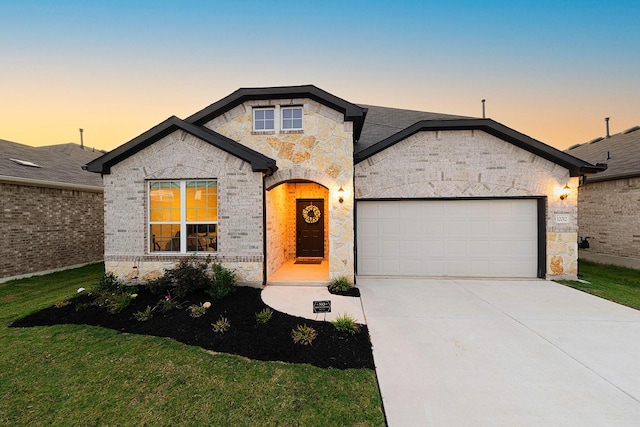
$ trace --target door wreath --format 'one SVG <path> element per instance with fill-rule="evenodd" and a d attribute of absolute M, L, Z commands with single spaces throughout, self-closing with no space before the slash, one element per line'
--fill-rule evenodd
<path fill-rule="evenodd" d="M 313 224 L 319 221 L 321 214 L 319 208 L 314 205 L 309 205 L 303 209 L 302 214 L 303 218 L 307 223 L 312 224 Z"/>

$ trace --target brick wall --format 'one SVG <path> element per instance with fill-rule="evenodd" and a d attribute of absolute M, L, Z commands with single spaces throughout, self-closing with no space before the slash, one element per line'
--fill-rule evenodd
<path fill-rule="evenodd" d="M 578 213 L 579 235 L 583 237 L 589 236 L 590 247 L 587 251 L 602 254 L 625 257 L 640 258 L 640 177 L 589 183 L 579 188 Z"/>
<path fill-rule="evenodd" d="M 357 164 L 355 170 L 355 199 L 381 198 L 532 197 L 546 197 L 547 276 L 574 278 L 577 273 L 577 178 L 570 178 L 568 170 L 562 167 L 484 132 L 483 131 L 438 131 L 420 132 Z M 574 191 L 566 200 L 559 200 L 558 189 L 568 183 Z M 569 223 L 556 223 L 556 214 L 565 214 L 569 216 Z"/>
<path fill-rule="evenodd" d="M 251 285 L 261 285 L 263 276 L 263 208 L 262 173 L 252 171 L 250 164 L 183 131 L 176 131 L 112 167 L 111 174 L 104 176 L 105 196 L 105 265 L 107 270 L 127 279 L 136 276 L 146 279 L 157 277 L 166 268 L 172 266 L 186 255 L 148 253 L 147 199 L 147 180 L 175 179 L 216 179 L 218 187 L 218 253 L 211 255 L 213 259 L 235 270 L 241 283 Z"/>
<path fill-rule="evenodd" d="M 0 222 L 2 233 L 0 248 L 0 278 L 26 275 L 99 261 L 103 259 L 104 240 L 103 235 L 103 194 L 100 188 L 94 191 L 0 183 Z"/>

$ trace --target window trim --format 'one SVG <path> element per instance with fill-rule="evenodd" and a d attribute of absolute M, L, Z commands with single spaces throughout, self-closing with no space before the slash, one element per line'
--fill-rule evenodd
<path fill-rule="evenodd" d="M 290 105 L 286 106 L 282 106 L 280 109 L 280 124 L 282 132 L 299 131 L 304 129 L 304 111 L 303 106 L 299 105 Z M 283 111 L 288 110 L 297 110 L 299 109 L 301 113 L 300 122 L 300 127 L 288 127 L 288 128 L 284 126 L 284 120 L 285 120 L 284 116 Z M 292 121 L 297 120 L 292 117 L 291 119 L 287 119 Z"/>
<path fill-rule="evenodd" d="M 276 108 L 272 106 L 267 107 L 254 107 L 252 110 L 252 126 L 253 132 L 273 132 L 277 131 L 276 126 L 278 122 L 277 117 Z M 258 121 L 256 118 L 256 111 L 267 111 L 269 110 L 273 111 L 273 127 L 271 128 L 256 129 L 256 124 Z M 261 119 L 262 123 L 266 123 L 266 119 Z"/>
<path fill-rule="evenodd" d="M 147 191 L 146 202 L 147 200 L 147 214 L 145 227 L 147 236 L 147 253 L 154 255 L 181 255 L 194 253 L 199 254 L 205 254 L 209 255 L 219 253 L 219 218 L 215 221 L 187 221 L 187 183 L 192 182 L 207 181 L 216 183 L 216 189 L 219 180 L 215 178 L 195 178 L 193 179 L 168 179 L 148 180 L 146 185 Z M 180 217 L 179 221 L 151 221 L 151 184 L 161 182 L 174 182 L 179 184 L 180 192 Z M 187 229 L 189 225 L 215 225 L 216 233 L 216 244 L 215 251 L 187 251 L 187 242 L 188 236 Z M 175 224 L 179 225 L 180 239 L 180 251 L 160 251 L 153 250 L 154 243 L 152 234 L 150 231 L 151 225 L 161 225 L 163 224 Z M 216 194 L 216 209 L 219 209 L 219 198 Z"/>

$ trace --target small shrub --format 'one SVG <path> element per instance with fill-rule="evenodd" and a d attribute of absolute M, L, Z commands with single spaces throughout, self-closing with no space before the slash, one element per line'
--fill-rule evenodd
<path fill-rule="evenodd" d="M 337 292 L 345 292 L 352 288 L 353 284 L 349 280 L 348 278 L 343 276 L 336 278 L 332 279 L 328 287 L 330 291 Z"/>
<path fill-rule="evenodd" d="M 298 325 L 297 328 L 293 329 L 291 333 L 294 343 L 305 345 L 311 345 L 317 336 L 316 330 L 304 324 L 305 325 Z"/>
<path fill-rule="evenodd" d="M 192 305 L 188 307 L 188 310 L 191 317 L 196 318 L 200 317 L 206 313 L 207 309 L 201 304 L 199 305 Z"/>
<path fill-rule="evenodd" d="M 147 306 L 145 310 L 139 311 L 133 314 L 134 318 L 138 321 L 145 321 L 150 320 L 153 316 L 153 309 L 149 306 Z"/>
<path fill-rule="evenodd" d="M 262 324 L 264 324 L 268 322 L 271 318 L 273 314 L 273 310 L 269 308 L 266 308 L 255 314 L 256 319 L 257 323 Z"/>
<path fill-rule="evenodd" d="M 214 301 L 219 300 L 235 292 L 236 288 L 236 277 L 234 271 L 224 267 L 220 264 L 214 263 L 212 267 L 213 276 L 211 280 L 209 288 L 207 291 L 212 297 Z"/>
<path fill-rule="evenodd" d="M 162 276 L 157 279 L 147 282 L 147 287 L 149 291 L 155 294 L 168 294 L 183 297 L 198 290 L 208 289 L 210 282 L 210 278 L 208 272 L 208 266 L 211 262 L 210 257 L 200 261 L 194 256 L 182 260 L 175 268 L 167 269 Z"/>
<path fill-rule="evenodd" d="M 119 313 L 120 312 L 130 305 L 131 301 L 138 295 L 134 293 L 120 292 L 111 294 L 111 295 L 106 305 L 109 307 L 109 311 L 113 314 Z"/>
<path fill-rule="evenodd" d="M 160 299 L 156 305 L 154 309 L 164 313 L 168 312 L 175 309 L 182 309 L 186 305 L 175 298 L 167 297 L 163 297 L 165 298 Z"/>
<path fill-rule="evenodd" d="M 223 334 L 230 328 L 230 323 L 228 319 L 222 316 L 220 316 L 220 317 L 216 322 L 211 324 L 212 328 L 213 328 L 214 332 L 218 333 Z"/>
<path fill-rule="evenodd" d="M 66 300 L 62 300 L 64 301 L 59 301 L 54 304 L 54 306 L 57 308 L 61 308 L 70 305 L 70 301 Z"/>
<path fill-rule="evenodd" d="M 360 326 L 353 317 L 347 314 L 339 315 L 335 320 L 331 322 L 336 329 L 341 332 L 347 332 L 351 334 L 354 334 L 360 330 Z"/>
<path fill-rule="evenodd" d="M 93 304 L 102 307 L 107 307 L 111 313 L 118 313 L 125 309 L 137 295 L 137 288 L 134 286 L 128 286 L 125 282 L 121 280 L 111 272 L 107 272 L 98 280 L 92 292 L 94 296 Z"/>

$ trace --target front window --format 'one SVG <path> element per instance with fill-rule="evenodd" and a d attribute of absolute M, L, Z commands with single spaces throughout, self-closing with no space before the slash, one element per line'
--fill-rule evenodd
<path fill-rule="evenodd" d="M 281 109 L 282 119 L 282 130 L 302 130 L 303 127 L 302 122 L 303 113 L 302 115 L 302 107 L 284 107 Z"/>
<path fill-rule="evenodd" d="M 190 180 L 188 181 L 154 181 L 149 183 L 149 252 L 175 252 L 180 253 L 203 252 L 217 252 L 218 223 L 217 180 Z"/>
<path fill-rule="evenodd" d="M 253 127 L 254 131 L 275 131 L 275 108 L 257 108 L 253 110 Z"/>

